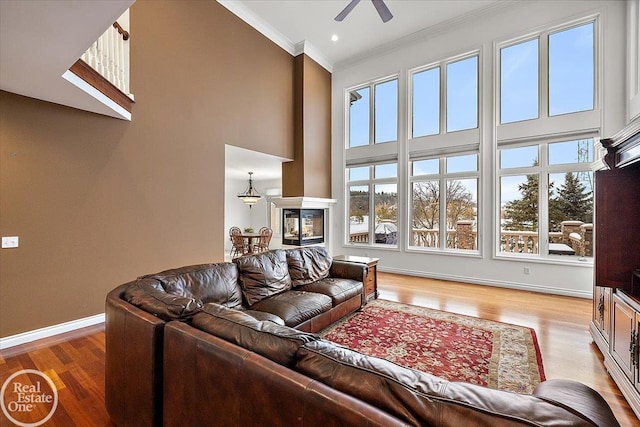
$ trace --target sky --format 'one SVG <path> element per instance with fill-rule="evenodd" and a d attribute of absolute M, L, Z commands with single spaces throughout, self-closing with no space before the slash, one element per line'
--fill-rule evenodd
<path fill-rule="evenodd" d="M 549 70 L 549 108 L 540 105 L 538 78 L 540 72 L 539 59 L 541 41 L 537 37 L 500 48 L 500 106 L 499 117 L 502 124 L 539 118 L 541 114 L 557 115 L 594 109 L 594 22 L 578 26 L 549 34 L 548 40 Z M 476 128 L 478 125 L 478 56 L 472 56 L 411 74 L 413 93 L 409 114 L 412 118 L 410 138 Z M 362 97 L 351 104 L 350 112 L 349 145 L 353 147 L 368 145 L 370 128 L 374 124 L 375 143 L 379 143 L 398 140 L 398 83 L 395 79 L 375 85 L 372 93 L 369 87 L 356 91 Z M 538 159 L 537 146 L 501 151 L 500 166 L 506 168 L 531 166 Z M 552 165 L 571 163 L 578 161 L 578 142 L 550 144 L 548 163 Z M 521 197 L 516 185 L 523 180 L 522 173 L 518 179 L 503 179 L 502 201 Z M 470 170 L 477 158 L 463 157 L 449 157 L 448 172 Z M 414 162 L 414 170 L 421 173 L 433 173 L 436 162 Z M 368 179 L 364 175 L 366 168 L 351 169 L 350 179 Z M 587 144 L 586 161 L 593 162 L 593 141 Z M 446 113 L 440 110 L 441 86 L 447 103 Z M 374 121 L 370 119 L 369 108 L 372 94 L 375 98 Z M 440 129 L 441 114 L 445 114 L 444 129 Z"/>

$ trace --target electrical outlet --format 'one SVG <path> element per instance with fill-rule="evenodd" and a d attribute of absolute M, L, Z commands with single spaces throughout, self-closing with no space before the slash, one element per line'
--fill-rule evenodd
<path fill-rule="evenodd" d="M 2 237 L 2 248 L 17 248 L 19 245 L 19 237 L 17 236 L 9 236 L 7 237 Z"/>
<path fill-rule="evenodd" d="M 530 268 L 528 267 L 524 267 L 524 273 L 525 275 L 529 275 L 530 273 Z"/>

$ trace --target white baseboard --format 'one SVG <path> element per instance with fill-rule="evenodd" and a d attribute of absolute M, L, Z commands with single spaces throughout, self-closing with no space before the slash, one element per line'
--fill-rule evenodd
<path fill-rule="evenodd" d="M 105 322 L 105 313 L 100 314 L 96 315 L 46 327 L 3 338 L 0 338 L 0 350 L 31 342 L 40 339 L 49 337 L 93 325 Z"/>
<path fill-rule="evenodd" d="M 420 271 L 399 269 L 379 266 L 377 271 L 427 278 L 452 281 L 482 285 L 486 285 L 505 288 L 529 291 L 541 293 L 551 294 L 575 297 L 591 299 L 594 295 L 589 291 L 571 290 L 560 288 L 535 285 L 486 279 L 481 279 L 470 277 L 433 273 Z"/>

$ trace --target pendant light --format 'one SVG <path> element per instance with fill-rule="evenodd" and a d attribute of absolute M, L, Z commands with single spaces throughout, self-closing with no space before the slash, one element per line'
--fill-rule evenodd
<path fill-rule="evenodd" d="M 249 185 L 246 191 L 237 195 L 241 200 L 251 208 L 253 204 L 257 203 L 262 197 L 255 189 L 252 182 L 252 176 L 253 172 L 249 172 Z"/>

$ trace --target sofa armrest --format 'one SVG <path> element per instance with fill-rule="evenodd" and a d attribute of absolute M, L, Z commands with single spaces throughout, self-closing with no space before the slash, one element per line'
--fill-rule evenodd
<path fill-rule="evenodd" d="M 560 379 L 554 379 L 541 382 L 534 391 L 533 395 L 543 400 L 554 403 L 562 407 L 599 427 L 618 427 L 619 424 L 609 406 L 601 395 L 589 387 L 576 381 Z"/>
<path fill-rule="evenodd" d="M 132 305 L 122 299 L 123 295 L 129 284 L 125 284 L 113 290 L 107 295 L 105 307 L 106 320 L 105 325 L 106 356 L 105 365 L 105 405 L 112 420 L 118 427 L 151 426 L 162 426 L 162 370 L 163 336 L 165 321 Z"/>
<path fill-rule="evenodd" d="M 366 276 L 368 272 L 368 266 L 365 264 L 343 261 L 333 260 L 330 268 L 329 277 L 348 279 L 364 282 Z"/>

